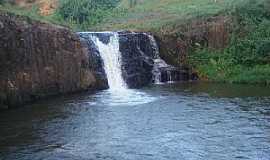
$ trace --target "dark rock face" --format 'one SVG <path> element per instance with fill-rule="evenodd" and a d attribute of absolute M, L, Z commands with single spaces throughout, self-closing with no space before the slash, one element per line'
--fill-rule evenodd
<path fill-rule="evenodd" d="M 88 55 L 87 49 L 82 45 L 78 36 L 74 34 L 66 28 L 61 27 L 38 22 L 22 17 L 4 13 L 0 13 L 0 106 L 5 107 L 16 107 L 21 105 L 44 97 L 61 94 L 76 92 L 89 89 L 104 88 L 104 85 L 98 84 L 93 71 L 95 69 L 90 62 L 95 58 Z"/>
<path fill-rule="evenodd" d="M 230 38 L 230 33 L 232 29 L 232 17 L 219 16 L 213 17 L 208 19 L 196 20 L 190 22 L 190 23 L 179 26 L 178 29 L 171 33 L 168 33 L 161 35 L 157 38 L 158 44 L 160 47 L 160 57 L 170 64 L 177 67 L 181 70 L 189 68 L 188 71 L 188 79 L 193 80 L 198 80 L 199 78 L 196 70 L 192 69 L 188 61 L 188 55 L 192 52 L 197 49 L 203 48 L 207 48 L 213 50 L 226 48 L 228 46 Z"/>
<path fill-rule="evenodd" d="M 155 59 L 155 63 L 154 68 L 152 73 L 153 73 L 155 83 L 168 83 L 180 81 L 185 81 L 194 80 L 196 79 L 192 78 L 189 72 L 189 68 L 177 67 L 171 66 L 173 65 L 168 65 L 164 60 L 160 59 Z"/>
<path fill-rule="evenodd" d="M 127 84 L 130 88 L 138 88 L 146 85 L 152 82 L 152 72 L 154 64 L 155 49 L 153 45 L 151 45 L 151 42 L 147 34 L 143 33 L 121 32 L 119 32 L 120 53 L 121 52 L 122 54 L 122 65 L 123 77 Z"/>
<path fill-rule="evenodd" d="M 158 43 L 160 47 L 160 54 L 161 58 L 165 60 L 169 63 L 175 66 L 179 66 L 188 65 L 187 58 L 188 54 L 195 49 L 203 47 L 211 49 L 224 49 L 229 43 L 231 28 L 232 28 L 231 24 L 232 18 L 230 17 L 219 16 L 217 17 L 213 17 L 209 19 L 197 20 L 191 21 L 190 23 L 181 25 L 178 30 L 173 32 L 174 33 L 169 33 L 161 35 L 157 38 Z"/>
<path fill-rule="evenodd" d="M 188 71 L 188 68 L 180 69 L 181 68 L 171 67 L 165 67 L 167 68 L 162 68 L 160 69 L 161 75 L 161 82 L 163 83 L 170 82 L 185 81 L 194 80 L 196 79 L 192 79 Z"/>
<path fill-rule="evenodd" d="M 105 71 L 103 65 L 104 67 L 103 61 L 100 55 L 98 48 L 91 39 L 90 37 L 92 34 L 93 33 L 89 34 L 79 33 L 78 34 L 82 43 L 87 49 L 89 58 L 90 66 L 93 70 L 93 72 L 97 80 L 98 86 L 103 86 L 104 89 L 108 88 L 108 82 Z M 106 34 L 100 34 L 101 36 L 101 38 L 100 38 L 103 43 L 109 43 L 110 37 L 105 35 Z"/>
<path fill-rule="evenodd" d="M 157 81 L 165 83 L 171 81 L 187 81 L 191 79 L 189 73 L 188 68 L 178 67 L 174 67 L 171 65 L 169 65 L 159 57 L 159 48 L 155 41 L 154 37 L 152 35 L 145 33 L 123 32 L 119 32 L 120 51 L 122 54 L 123 76 L 126 82 L 130 88 L 136 88 L 144 86 L 154 82 L 158 73 L 159 76 Z"/>
<path fill-rule="evenodd" d="M 121 58 L 122 64 L 122 75 L 129 88 L 138 88 L 146 85 L 152 82 L 152 71 L 154 63 L 153 60 L 155 53 L 155 48 L 152 46 L 147 34 L 142 33 L 120 32 L 118 33 L 119 39 L 119 49 L 122 59 Z M 93 41 L 93 37 L 97 37 L 102 43 L 107 44 L 110 42 L 110 38 L 116 34 L 112 32 L 81 32 L 83 33 L 78 33 L 82 40 L 83 41 L 87 42 L 89 53 L 90 51 L 90 57 L 94 57 L 95 61 L 95 66 L 93 66 L 95 69 L 97 77 L 101 77 L 105 81 L 107 81 L 105 72 L 103 68 L 104 64 L 97 47 Z"/>
<path fill-rule="evenodd" d="M 168 65 L 164 60 L 160 59 L 159 54 L 159 48 L 155 41 L 154 37 L 147 33 L 122 31 L 117 33 L 109 32 L 86 32 L 78 33 L 82 41 L 86 43 L 89 52 L 89 56 L 93 58 L 93 66 L 95 75 L 100 82 L 107 83 L 107 77 L 105 72 L 103 68 L 104 64 L 99 52 L 98 48 L 93 41 L 97 37 L 103 44 L 108 44 L 111 38 L 117 34 L 119 39 L 119 51 L 121 55 L 121 65 L 122 75 L 124 80 L 129 88 L 139 88 L 147 85 L 156 81 L 165 83 L 169 81 L 185 81 L 190 80 L 190 76 L 187 68 L 173 67 L 172 65 Z"/>

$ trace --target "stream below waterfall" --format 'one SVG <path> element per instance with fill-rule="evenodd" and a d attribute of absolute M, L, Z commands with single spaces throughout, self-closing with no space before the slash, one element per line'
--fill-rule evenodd
<path fill-rule="evenodd" d="M 138 90 L 126 90 L 117 93 L 110 90 L 61 97 L 51 100 L 47 100 L 22 108 L 0 112 L 0 160 L 89 160 L 240 160 L 270 160 L 270 88 L 257 86 L 224 84 L 190 83 L 175 83 L 177 84 L 154 85 Z"/>
<path fill-rule="evenodd" d="M 249 160 L 270 160 L 270 88 L 259 86 L 224 84 L 190 83 L 175 83 L 184 79 L 185 74 L 181 73 L 178 68 L 169 65 L 160 58 L 157 44 L 153 36 L 143 33 L 99 32 L 79 32 L 81 39 L 88 46 L 90 66 L 98 80 L 108 81 L 108 90 L 61 97 L 49 100 L 44 100 L 40 102 L 23 108 L 5 111 L 0 113 L 0 160 L 137 160 Z M 141 89 L 130 89 L 128 88 L 146 86 L 152 82 L 157 83 Z"/>

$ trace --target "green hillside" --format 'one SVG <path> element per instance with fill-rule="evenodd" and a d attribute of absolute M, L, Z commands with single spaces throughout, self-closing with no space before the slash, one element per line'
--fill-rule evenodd
<path fill-rule="evenodd" d="M 38 11 L 38 6 L 34 5 L 30 8 L 22 8 L 15 5 L 4 3 L 0 6 L 0 10 L 2 10 L 28 16 L 32 18 L 52 23 L 68 26 L 72 28 L 76 31 L 88 30 L 92 31 L 113 30 L 121 30 L 144 31 L 151 32 L 156 35 L 158 39 L 168 44 L 164 37 L 175 37 L 176 42 L 179 40 L 185 43 L 190 40 L 183 30 L 183 25 L 190 30 L 190 23 L 207 24 L 216 17 L 222 17 L 230 20 L 229 44 L 222 48 L 214 49 L 207 46 L 207 38 L 203 40 L 204 42 L 197 41 L 190 43 L 184 60 L 179 60 L 179 53 L 173 53 L 169 50 L 162 50 L 163 57 L 167 57 L 174 64 L 179 65 L 186 64 L 199 74 L 200 78 L 211 81 L 217 81 L 237 83 L 257 83 L 270 84 L 270 0 L 121 0 L 104 0 L 106 1 L 84 0 L 77 1 L 71 0 L 60 0 L 57 4 L 56 10 L 50 16 L 41 16 Z M 200 35 L 200 25 L 194 25 L 192 29 L 197 30 L 194 34 L 195 38 Z M 165 48 L 169 46 L 162 46 Z"/>
<path fill-rule="evenodd" d="M 150 31 L 163 29 L 168 30 L 195 18 L 205 18 L 222 14 L 230 14 L 238 8 L 248 4 L 261 3 L 261 4 L 266 3 L 267 0 L 134 0 L 135 4 L 131 5 L 132 0 L 119 0 L 97 1 L 94 3 L 89 3 L 89 0 L 73 1 L 75 0 L 59 0 L 58 8 L 52 15 L 44 16 L 39 15 L 38 11 L 38 7 L 34 4 L 32 8 L 21 8 L 14 5 L 6 4 L 0 6 L 0 10 L 4 10 L 18 14 L 29 16 L 36 19 L 45 20 L 54 23 L 61 23 L 69 25 L 74 28 L 79 30 L 86 29 L 104 30 L 109 29 L 117 30 L 121 29 L 138 30 L 146 30 Z M 84 22 L 74 21 L 74 17 L 80 19 L 83 17 Z M 106 8 L 102 5 L 98 4 L 104 4 L 108 5 L 109 1 L 110 7 Z M 68 13 L 71 19 L 67 20 L 65 16 Z"/>
<path fill-rule="evenodd" d="M 248 0 L 217 0 L 215 3 L 215 0 L 145 0 L 137 3 L 137 5 L 133 7 L 129 6 L 129 1 L 126 0 L 121 3 L 119 7 L 126 14 L 117 15 L 113 17 L 109 17 L 105 23 L 105 28 L 122 29 L 154 30 L 165 29 L 176 26 L 189 20 L 196 18 L 201 18 L 213 16 L 221 14 L 228 14 L 233 11 L 237 8 L 242 6 L 248 3 Z M 100 25 L 104 27 L 104 24 Z"/>

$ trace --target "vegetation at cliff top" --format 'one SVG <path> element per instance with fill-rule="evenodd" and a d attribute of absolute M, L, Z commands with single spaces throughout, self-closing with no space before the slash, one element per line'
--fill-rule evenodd
<path fill-rule="evenodd" d="M 128 1 L 122 1 L 120 8 L 126 11 L 124 14 L 117 15 L 113 17 L 108 17 L 105 24 L 97 25 L 96 29 L 97 28 L 112 29 L 119 29 L 117 28 L 133 30 L 154 31 L 158 33 L 163 32 L 169 32 L 175 29 L 182 24 L 187 23 L 187 21 L 199 18 L 205 18 L 225 13 L 232 12 L 234 9 L 247 3 L 247 0 L 190 0 L 146 0 L 138 2 L 136 6 L 130 8 Z"/>
<path fill-rule="evenodd" d="M 76 30 L 114 30 L 125 29 L 132 30 L 164 32 L 172 30 L 177 27 L 180 23 L 186 23 L 186 21 L 196 18 L 200 18 L 213 16 L 234 11 L 234 9 L 246 4 L 250 0 L 105 0 L 79 0 L 59 0 L 58 8 L 51 16 L 40 16 L 38 12 L 38 7 L 35 5 L 30 9 L 21 8 L 7 4 L 1 7 L 0 10 L 4 10 L 31 17 L 35 19 L 44 20 L 52 23 L 68 25 Z M 263 1 L 265 0 L 258 0 Z"/>
<path fill-rule="evenodd" d="M 70 0 L 60 0 L 60 4 L 59 7 L 56 12 L 56 15 L 66 21 L 67 21 L 72 24 L 77 24 L 81 28 L 88 28 L 89 26 L 93 26 L 99 23 L 108 15 L 110 15 L 110 11 L 111 13 L 115 7 L 118 6 L 119 0 L 82 0 L 78 1 Z"/>
<path fill-rule="evenodd" d="M 270 85 L 270 10 L 268 10 L 270 6 L 270 2 L 263 5 L 259 2 L 255 2 L 238 9 L 237 24 L 234 29 L 231 37 L 231 41 L 229 46 L 223 50 L 213 50 L 202 48 L 196 49 L 194 53 L 189 54 L 189 64 L 192 64 L 195 70 L 197 70 L 201 78 L 213 81 L 219 81 L 237 83 L 248 83 L 265 84 Z"/>
<path fill-rule="evenodd" d="M 269 0 L 106 0 L 99 1 L 91 0 L 83 0 L 79 1 L 71 0 L 60 0 L 58 9 L 50 16 L 40 16 L 38 6 L 33 5 L 31 9 L 27 9 L 8 4 L 0 4 L 0 9 L 22 15 L 26 15 L 32 18 L 52 23 L 70 26 L 75 30 L 116 30 L 123 29 L 145 31 L 153 32 L 160 35 L 174 32 L 178 32 L 181 25 L 189 22 L 190 20 L 203 19 L 219 15 L 228 15 L 238 18 L 234 22 L 234 29 L 231 35 L 231 42 L 229 46 L 223 50 L 211 50 L 206 47 L 196 48 L 188 57 L 188 61 L 199 74 L 201 78 L 213 81 L 221 81 L 241 83 L 261 83 L 270 84 L 270 4 Z"/>

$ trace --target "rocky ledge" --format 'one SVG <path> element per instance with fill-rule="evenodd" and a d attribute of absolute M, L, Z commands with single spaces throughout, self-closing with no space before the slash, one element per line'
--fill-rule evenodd
<path fill-rule="evenodd" d="M 152 83 L 164 83 L 172 81 L 185 81 L 189 80 L 194 79 L 190 73 L 188 68 L 180 67 L 175 67 L 166 63 L 165 61 L 160 58 L 159 53 L 159 47 L 156 42 L 155 38 L 151 34 L 140 32 L 120 31 L 118 32 L 81 32 L 77 34 L 81 37 L 81 41 L 87 44 L 90 57 L 94 58 L 93 68 L 95 68 L 95 74 L 100 80 L 102 82 L 107 83 L 107 78 L 105 72 L 103 68 L 103 61 L 101 58 L 100 53 L 97 46 L 93 43 L 93 37 L 97 37 L 102 43 L 108 45 L 112 36 L 117 35 L 119 43 L 119 52 L 121 55 L 121 64 L 122 76 L 129 88 L 139 88 L 148 85 Z"/>
<path fill-rule="evenodd" d="M 166 83 L 172 81 L 176 82 L 183 81 L 193 80 L 194 78 L 189 71 L 189 68 L 179 67 L 171 65 L 160 58 L 160 52 L 159 54 L 160 47 L 156 42 L 154 36 L 149 33 L 135 32 L 131 32 L 126 31 L 122 32 L 118 32 L 119 34 L 120 51 L 122 54 L 122 63 L 123 76 L 125 80 L 130 88 L 138 88 L 153 83 Z"/>
<path fill-rule="evenodd" d="M 99 83 L 93 71 L 94 69 L 91 64 L 91 57 L 89 57 L 87 47 L 81 43 L 79 37 L 68 29 L 60 26 L 52 25 L 31 20 L 27 18 L 6 13 L 0 13 L 0 108 L 4 108 L 17 107 L 29 102 L 46 97 L 55 95 L 64 94 L 99 88 L 107 88 L 106 84 L 102 83 Z"/>

